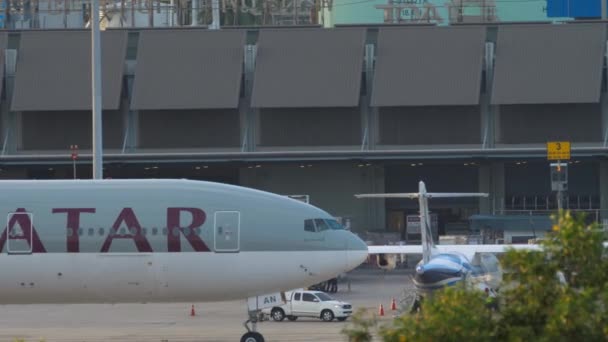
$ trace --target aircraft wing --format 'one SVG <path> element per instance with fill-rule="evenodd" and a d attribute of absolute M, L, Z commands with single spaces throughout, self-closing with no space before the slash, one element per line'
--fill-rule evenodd
<path fill-rule="evenodd" d="M 435 245 L 436 249 L 443 253 L 452 252 L 462 253 L 468 256 L 474 255 L 476 253 L 503 253 L 511 248 L 519 250 L 540 250 L 541 246 L 537 244 L 470 244 L 472 245 L 463 244 L 461 245 Z M 370 245 L 368 248 L 368 254 L 422 254 L 422 245 Z M 604 247 L 608 249 L 608 242 L 604 242 Z"/>
<path fill-rule="evenodd" d="M 532 244 L 479 244 L 475 245 L 435 245 L 435 248 L 441 253 L 445 253 L 454 252 L 459 253 L 471 258 L 477 253 L 504 253 L 510 248 L 519 249 L 536 250 L 540 249 L 540 245 Z M 422 245 L 370 245 L 368 248 L 368 254 L 422 254 Z"/>
<path fill-rule="evenodd" d="M 422 254 L 422 245 L 369 245 L 368 248 L 368 254 Z"/>

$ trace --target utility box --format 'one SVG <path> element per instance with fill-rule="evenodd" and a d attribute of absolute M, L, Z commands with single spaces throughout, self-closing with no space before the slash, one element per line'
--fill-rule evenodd
<path fill-rule="evenodd" d="M 552 191 L 568 191 L 568 163 L 551 163 L 550 166 L 551 183 L 551 187 Z"/>

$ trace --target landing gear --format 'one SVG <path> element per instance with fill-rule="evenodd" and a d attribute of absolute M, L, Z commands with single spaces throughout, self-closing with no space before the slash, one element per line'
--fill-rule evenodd
<path fill-rule="evenodd" d="M 421 296 L 417 295 L 410 311 L 411 314 L 417 313 L 422 310 L 421 306 L 423 299 Z"/>
<path fill-rule="evenodd" d="M 244 334 L 241 339 L 241 342 L 264 342 L 264 338 L 263 337 L 260 333 L 256 332 L 248 332 Z"/>
<path fill-rule="evenodd" d="M 265 341 L 263 337 L 257 330 L 258 314 L 258 311 L 248 311 L 249 316 L 248 320 L 243 323 L 247 331 L 241 338 L 240 342 L 263 342 Z M 251 328 L 249 327 L 248 323 L 251 323 Z"/>

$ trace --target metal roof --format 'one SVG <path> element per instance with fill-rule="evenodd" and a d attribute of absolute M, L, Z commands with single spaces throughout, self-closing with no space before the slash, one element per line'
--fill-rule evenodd
<path fill-rule="evenodd" d="M 362 28 L 338 28 L 336 29 L 273 29 L 260 31 L 259 36 L 252 99 L 252 107 L 261 108 L 271 108 L 334 107 L 351 107 L 358 106 L 363 67 L 364 45 L 366 30 Z"/>
<path fill-rule="evenodd" d="M 18 111 L 91 110 L 91 48 L 90 31 L 25 31 L 21 33 L 20 47 L 17 53 L 17 61 L 15 81 L 11 110 Z M 127 40 L 127 31 L 107 31 L 101 33 L 102 61 L 102 88 L 103 94 L 102 109 L 113 110 L 119 109 L 122 86 L 122 82 Z"/>
<path fill-rule="evenodd" d="M 606 43 L 606 24 L 577 24 L 575 25 L 542 25 L 533 27 L 526 25 L 503 26 L 498 28 L 498 34 L 492 98 L 492 104 L 573 103 L 584 103 L 599 102 L 603 59 Z"/>
<path fill-rule="evenodd" d="M 148 30 L 140 33 L 135 71 L 131 108 L 138 110 L 165 109 L 193 109 L 234 108 L 238 106 L 243 68 L 244 48 L 246 32 L 234 30 L 225 31 L 187 30 Z"/>
<path fill-rule="evenodd" d="M 371 106 L 411 106 L 434 105 L 476 105 L 479 101 L 483 57 L 486 32 L 484 27 L 391 27 L 379 29 L 376 68 L 374 76 Z"/>

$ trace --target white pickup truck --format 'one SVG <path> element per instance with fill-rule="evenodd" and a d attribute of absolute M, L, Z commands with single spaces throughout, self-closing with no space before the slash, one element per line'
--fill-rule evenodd
<path fill-rule="evenodd" d="M 349 303 L 338 301 L 325 293 L 320 291 L 295 290 L 285 293 L 286 303 L 280 306 L 276 306 L 262 310 L 263 314 L 269 314 L 272 319 L 276 321 L 282 321 L 286 318 L 291 321 L 295 321 L 299 317 L 310 317 L 319 318 L 327 322 L 331 322 L 334 318 L 340 321 L 345 321 L 352 313 L 352 305 Z"/>

